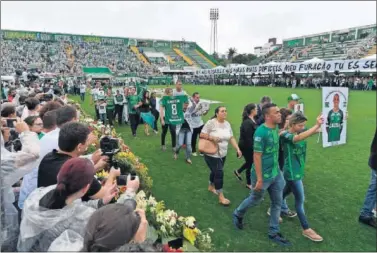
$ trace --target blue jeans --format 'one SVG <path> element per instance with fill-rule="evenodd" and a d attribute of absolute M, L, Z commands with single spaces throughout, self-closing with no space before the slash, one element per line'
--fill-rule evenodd
<path fill-rule="evenodd" d="M 372 212 L 373 208 L 375 208 L 376 204 L 376 193 L 377 189 L 376 176 L 376 171 L 372 169 L 371 174 L 371 179 L 368 190 L 367 191 L 363 207 L 360 212 L 360 216 L 366 218 L 373 217 L 373 213 Z"/>
<path fill-rule="evenodd" d="M 107 114 L 99 114 L 100 118 L 100 120 L 104 123 L 102 124 L 106 125 L 106 120 L 107 116 L 106 118 Z"/>
<path fill-rule="evenodd" d="M 279 174 L 273 179 L 268 181 L 264 180 L 262 189 L 259 191 L 255 191 L 252 189 L 249 196 L 238 206 L 234 212 L 234 214 L 241 218 L 243 218 L 248 208 L 253 207 L 260 204 L 266 191 L 269 193 L 271 201 L 271 214 L 270 219 L 269 232 L 268 232 L 270 236 L 276 235 L 279 231 L 279 219 L 281 210 L 283 195 L 283 190 L 285 185 L 285 181 L 283 177 L 282 173 L 279 169 Z M 256 179 L 252 178 L 252 185 L 256 185 Z"/>
<path fill-rule="evenodd" d="M 82 102 L 84 102 L 85 98 L 85 93 L 80 93 L 80 97 Z"/>
<path fill-rule="evenodd" d="M 304 209 L 304 203 L 305 197 L 304 192 L 304 188 L 302 180 L 296 180 L 292 181 L 288 180 L 286 182 L 286 186 L 283 191 L 283 203 L 281 208 L 281 212 L 283 213 L 287 213 L 289 209 L 286 203 L 286 197 L 292 192 L 295 198 L 295 208 L 302 227 L 304 230 L 309 228 L 309 224 L 308 224 Z"/>
<path fill-rule="evenodd" d="M 183 145 L 186 144 L 186 160 L 190 159 L 192 152 L 192 148 L 191 144 L 192 138 L 192 131 L 191 133 L 190 129 L 181 129 L 178 134 L 178 142 L 176 148 L 176 153 L 179 154 L 179 152 Z"/>

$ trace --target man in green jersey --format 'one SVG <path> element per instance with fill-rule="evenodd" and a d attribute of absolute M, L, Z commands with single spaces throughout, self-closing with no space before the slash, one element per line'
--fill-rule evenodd
<path fill-rule="evenodd" d="M 254 163 L 252 169 L 252 173 L 251 177 L 252 183 L 255 187 L 247 198 L 237 207 L 233 213 L 233 222 L 238 229 L 243 229 L 243 218 L 249 208 L 260 204 L 266 191 L 268 191 L 271 199 L 271 212 L 269 230 L 268 235 L 269 239 L 283 246 L 289 246 L 291 243 L 280 234 L 279 229 L 279 219 L 281 211 L 282 199 L 282 194 L 285 184 L 283 176 L 279 168 L 278 158 L 279 144 L 279 132 L 278 125 L 281 121 L 281 116 L 279 108 L 274 103 L 269 103 L 263 106 L 262 111 L 265 121 L 265 123 L 258 127 L 254 135 Z"/>
<path fill-rule="evenodd" d="M 112 93 L 112 89 L 109 87 L 107 91 L 107 94 L 105 98 L 106 102 L 106 112 L 110 127 L 111 126 L 113 126 L 114 108 L 115 109 L 114 97 Z"/>
<path fill-rule="evenodd" d="M 127 99 L 128 103 L 128 110 L 131 127 L 131 130 L 134 137 L 136 137 L 136 134 L 137 128 L 139 124 L 139 114 L 137 109 L 141 106 L 141 98 L 136 94 L 136 90 L 135 87 L 131 87 L 129 91 L 129 94 L 126 99 Z"/>
<path fill-rule="evenodd" d="M 305 131 L 306 118 L 301 112 L 296 112 L 290 117 L 288 129 L 281 132 L 280 138 L 284 153 L 284 164 L 283 168 L 286 185 L 283 192 L 283 203 L 281 209 L 281 213 L 287 213 L 289 209 L 285 200 L 290 193 L 294 194 L 296 211 L 303 230 L 302 235 L 313 241 L 318 242 L 322 241 L 323 238 L 310 228 L 304 210 L 304 198 L 305 200 L 303 181 L 306 156 L 306 147 L 307 149 L 306 139 L 319 131 L 323 122 L 322 115 L 318 116 L 316 123 L 313 127 Z"/>
<path fill-rule="evenodd" d="M 296 104 L 298 104 L 301 98 L 296 94 L 291 94 L 288 98 L 288 103 L 287 108 L 293 112 L 295 108 Z"/>
<path fill-rule="evenodd" d="M 327 133 L 328 137 L 328 142 L 335 142 L 340 141 L 343 124 L 344 115 L 342 110 L 339 107 L 340 97 L 339 99 L 339 94 L 336 93 L 333 98 L 334 109 L 333 107 L 333 109 L 329 111 L 327 119 L 326 128 Z"/>
<path fill-rule="evenodd" d="M 172 146 L 174 150 L 176 143 L 176 125 L 183 124 L 184 118 L 183 105 L 188 102 L 188 97 L 184 95 L 182 96 L 173 96 L 173 91 L 170 87 L 165 89 L 165 94 L 160 101 L 160 119 L 162 127 L 162 131 L 161 140 L 162 149 L 165 150 L 165 140 L 168 128 L 169 128 L 171 134 L 172 142 Z"/>

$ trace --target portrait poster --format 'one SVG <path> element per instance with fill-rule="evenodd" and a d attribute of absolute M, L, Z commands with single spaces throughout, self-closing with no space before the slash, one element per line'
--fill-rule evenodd
<path fill-rule="evenodd" d="M 334 146 L 341 145 L 346 143 L 347 123 L 347 117 L 348 95 L 348 88 L 332 87 L 322 87 L 322 114 L 324 118 L 324 123 L 322 126 L 322 143 L 324 148 Z"/>
<path fill-rule="evenodd" d="M 294 107 L 294 112 L 302 112 L 300 113 L 304 114 L 304 104 L 302 103 L 298 104 L 297 103 Z"/>

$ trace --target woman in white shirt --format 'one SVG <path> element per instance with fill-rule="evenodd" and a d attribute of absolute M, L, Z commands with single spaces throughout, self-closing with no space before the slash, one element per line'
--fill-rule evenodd
<path fill-rule="evenodd" d="M 209 185 L 208 190 L 219 196 L 219 204 L 226 206 L 230 205 L 230 201 L 224 197 L 222 189 L 223 189 L 223 169 L 226 159 L 228 148 L 229 141 L 237 152 L 238 158 L 242 158 L 242 153 L 239 148 L 236 140 L 233 135 L 233 132 L 230 125 L 228 121 L 226 121 L 227 113 L 226 107 L 222 106 L 215 109 L 215 116 L 206 123 L 200 135 L 200 138 L 206 139 L 218 144 L 218 152 L 215 154 L 205 154 L 204 157 L 207 164 L 210 170 Z"/>

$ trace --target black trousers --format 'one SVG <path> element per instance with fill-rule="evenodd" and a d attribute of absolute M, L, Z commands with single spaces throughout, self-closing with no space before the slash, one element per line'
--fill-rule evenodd
<path fill-rule="evenodd" d="M 197 128 L 194 128 L 193 131 L 191 145 L 192 143 L 192 152 L 194 153 L 196 152 L 196 148 L 198 137 L 199 137 L 202 130 L 204 126 L 204 125 L 201 126 Z"/>
<path fill-rule="evenodd" d="M 106 109 L 106 112 L 109 123 L 110 126 L 114 126 L 113 125 L 114 109 Z"/>
<path fill-rule="evenodd" d="M 97 122 L 100 118 L 99 113 L 99 109 L 98 111 L 97 105 L 95 105 L 95 110 Z"/>
<path fill-rule="evenodd" d="M 123 105 L 115 105 L 114 119 L 116 119 L 117 114 L 118 116 L 118 124 L 121 125 L 122 125 L 123 108 Z"/>
<path fill-rule="evenodd" d="M 245 162 L 237 171 L 239 174 L 246 170 L 246 176 L 247 184 L 250 185 L 251 185 L 251 168 L 253 164 L 253 149 L 251 148 L 249 149 L 241 149 L 241 151 L 245 160 Z"/>
<path fill-rule="evenodd" d="M 139 114 L 129 114 L 129 118 L 131 126 L 131 130 L 133 135 L 136 135 L 136 133 L 139 123 L 140 119 L 139 118 Z"/>
<path fill-rule="evenodd" d="M 222 190 L 223 188 L 223 182 L 224 174 L 223 170 L 226 159 L 226 157 L 221 158 L 217 158 L 206 155 L 204 155 L 204 158 L 206 163 L 210 170 L 209 182 L 214 185 L 215 189 L 218 190 Z"/>
<path fill-rule="evenodd" d="M 154 130 L 157 131 L 158 131 L 158 126 L 159 112 L 156 110 L 152 110 L 152 114 L 155 118 L 154 125 Z"/>
<path fill-rule="evenodd" d="M 170 130 L 171 137 L 172 143 L 172 147 L 175 148 L 176 146 L 176 126 L 174 125 L 168 124 L 164 124 L 166 125 L 162 126 L 161 144 L 163 147 L 165 144 L 165 140 L 168 129 Z"/>

